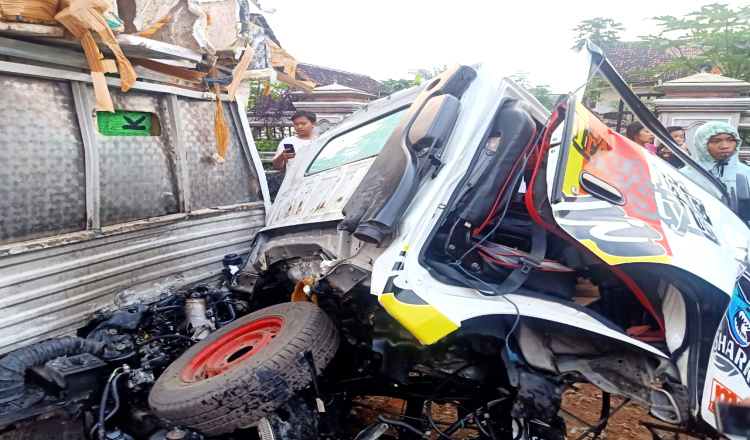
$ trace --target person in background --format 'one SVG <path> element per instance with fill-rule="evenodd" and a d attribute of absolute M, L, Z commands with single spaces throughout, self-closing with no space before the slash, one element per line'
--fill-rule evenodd
<path fill-rule="evenodd" d="M 683 149 L 683 151 L 690 155 L 690 153 L 685 144 L 685 131 L 683 127 L 677 126 L 670 126 L 666 128 L 670 134 L 678 145 Z"/>
<path fill-rule="evenodd" d="M 272 164 L 276 169 L 283 170 L 288 174 L 293 165 L 295 156 L 317 137 L 313 132 L 316 122 L 316 115 L 308 111 L 298 111 L 291 116 L 296 134 L 297 135 L 285 138 L 280 142 L 273 160 Z"/>
<path fill-rule="evenodd" d="M 626 126 L 626 137 L 653 153 L 657 153 L 657 148 L 653 143 L 655 139 L 655 135 L 647 128 L 642 125 L 640 121 L 635 121 Z"/>
<path fill-rule="evenodd" d="M 664 145 L 660 145 L 657 149 L 657 155 L 667 162 L 675 168 L 680 169 L 684 167 L 684 162 L 676 156 L 671 149 Z M 671 126 L 666 128 L 670 134 L 681 149 L 689 155 L 690 154 L 685 145 L 685 132 L 683 128 L 678 126 Z"/>
<path fill-rule="evenodd" d="M 736 188 L 736 177 L 738 173 L 744 174 L 750 181 L 750 168 L 739 161 L 739 147 L 742 141 L 737 130 L 732 125 L 722 122 L 712 121 L 703 125 L 696 131 L 694 143 L 695 161 L 723 183 L 730 192 Z M 697 182 L 700 181 L 695 179 L 698 175 L 697 171 L 692 169 L 683 169 L 682 173 Z"/>

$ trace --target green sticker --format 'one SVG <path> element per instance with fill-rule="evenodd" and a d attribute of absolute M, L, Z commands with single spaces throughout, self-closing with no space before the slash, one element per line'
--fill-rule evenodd
<path fill-rule="evenodd" d="M 153 135 L 152 128 L 152 120 L 154 116 L 153 113 L 116 110 L 115 113 L 103 112 L 97 112 L 98 129 L 101 134 L 108 136 L 149 136 Z"/>

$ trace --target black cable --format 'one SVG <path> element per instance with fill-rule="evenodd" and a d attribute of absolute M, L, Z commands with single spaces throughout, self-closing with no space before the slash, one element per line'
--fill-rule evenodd
<path fill-rule="evenodd" d="M 431 409 L 432 403 L 434 399 L 437 395 L 438 391 L 444 386 L 459 373 L 465 369 L 474 364 L 466 364 L 452 373 L 441 383 L 435 388 L 427 400 L 426 405 L 426 413 L 428 421 L 433 429 L 438 433 L 440 437 L 449 440 L 456 440 L 448 434 L 440 429 L 437 425 L 432 415 Z"/>
<path fill-rule="evenodd" d="M 92 429 L 92 433 L 94 432 L 98 432 L 99 439 L 104 439 L 106 433 L 104 425 L 104 422 L 106 410 L 106 404 L 109 393 L 109 390 L 112 382 L 108 380 L 103 391 L 100 403 L 98 422 Z"/>
<path fill-rule="evenodd" d="M 178 298 L 179 297 L 175 294 L 171 294 L 162 299 L 158 301 L 153 305 L 156 307 L 162 307 L 172 305 Z"/>
<path fill-rule="evenodd" d="M 375 412 L 379 412 L 398 417 L 411 420 L 422 422 L 424 421 L 424 418 L 408 416 L 398 412 L 383 409 L 374 407 L 366 404 L 360 403 L 354 403 L 352 406 L 364 408 Z M 436 421 L 436 423 L 442 425 L 451 426 L 451 424 L 447 422 Z"/>
<path fill-rule="evenodd" d="M 624 399 L 620 405 L 610 412 L 608 417 L 600 420 L 596 423 L 590 427 L 579 437 L 575 440 L 582 440 L 587 437 L 591 433 L 595 433 L 595 438 L 600 434 L 596 434 L 596 430 L 605 425 L 608 420 L 616 414 L 616 413 L 630 402 L 630 399 Z"/>
<path fill-rule="evenodd" d="M 477 427 L 487 438 L 491 437 L 490 433 L 485 429 L 482 423 L 484 421 L 478 416 L 482 413 L 483 407 L 480 407 L 475 410 L 473 414 L 474 422 L 477 426 Z"/>
<path fill-rule="evenodd" d="M 213 313 L 214 318 L 215 316 L 215 322 L 216 328 L 217 330 L 223 327 L 223 323 L 218 319 L 218 308 L 216 307 L 216 303 L 215 303 L 211 305 L 211 310 Z"/>
<path fill-rule="evenodd" d="M 119 393 L 117 390 L 117 382 L 119 378 L 128 374 L 126 373 L 120 373 L 113 379 L 111 388 L 110 389 L 111 394 L 115 403 L 113 409 L 105 416 L 104 420 L 105 422 L 111 419 L 116 413 L 120 407 L 120 400 Z"/>
<path fill-rule="evenodd" d="M 488 427 L 490 434 L 491 440 L 498 440 L 491 423 L 490 424 L 489 422 Z"/>
<path fill-rule="evenodd" d="M 406 429 L 417 435 L 421 438 L 425 438 L 425 433 L 420 431 L 407 423 L 399 421 L 393 420 L 388 419 L 381 415 L 377 417 L 379 421 L 388 425 L 391 425 Z"/>
<path fill-rule="evenodd" d="M 450 435 L 457 431 L 458 430 L 464 428 L 466 422 L 468 422 L 472 417 L 476 417 L 474 413 L 468 413 L 468 414 L 450 426 L 445 432 L 446 435 Z"/>
<path fill-rule="evenodd" d="M 220 328 L 228 324 L 236 319 L 236 313 L 234 309 L 234 305 L 232 301 L 226 300 L 219 300 L 214 303 L 214 315 L 215 313 L 217 324 L 217 328 Z M 230 313 L 231 318 L 226 321 L 219 321 L 218 316 L 218 310 L 215 306 L 219 304 L 224 304 L 226 308 Z"/>
<path fill-rule="evenodd" d="M 114 381 L 122 375 L 127 373 L 115 373 L 122 368 L 117 368 L 110 376 L 105 385 L 100 402 L 98 422 L 90 429 L 89 436 L 93 439 L 94 432 L 97 432 L 100 440 L 104 439 L 106 434 L 105 425 L 105 421 L 107 420 L 106 413 L 106 406 L 110 391 L 111 386 Z M 117 395 L 116 404 L 116 409 L 119 409 L 119 395 Z"/>

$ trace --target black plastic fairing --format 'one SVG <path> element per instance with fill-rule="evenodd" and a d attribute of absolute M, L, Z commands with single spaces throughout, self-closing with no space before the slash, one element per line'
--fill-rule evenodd
<path fill-rule="evenodd" d="M 435 78 L 419 95 L 390 137 L 361 182 L 343 209 L 344 218 L 339 225 L 340 229 L 352 232 L 355 237 L 365 242 L 379 244 L 394 230 L 412 199 L 423 176 L 438 163 L 441 149 L 453 130 L 460 107 L 458 99 L 476 77 L 476 72 L 468 66 L 457 66 Z"/>
<path fill-rule="evenodd" d="M 460 204 L 456 213 L 457 217 L 477 226 L 494 214 L 498 207 L 504 205 L 498 198 L 504 196 L 509 197 L 513 192 L 514 188 L 504 188 L 505 184 L 510 180 L 511 173 L 524 151 L 528 148 L 534 137 L 536 126 L 531 116 L 524 108 L 525 104 L 521 101 L 508 101 L 502 107 L 495 117 L 490 138 L 496 135 L 500 137 L 499 142 L 492 147 L 496 151 L 489 151 L 486 145 L 484 153 L 492 156 L 490 163 L 474 187 Z M 521 172 L 524 170 L 515 170 Z"/>

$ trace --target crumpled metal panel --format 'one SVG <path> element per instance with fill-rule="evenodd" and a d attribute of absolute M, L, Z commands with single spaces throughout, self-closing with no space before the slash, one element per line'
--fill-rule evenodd
<path fill-rule="evenodd" d="M 412 88 L 386 100 L 378 100 L 370 103 L 345 119 L 333 129 L 321 134 L 318 139 L 301 151 L 295 159 L 297 165 L 290 174 L 286 175 L 267 219 L 267 229 L 303 224 L 323 222 L 340 221 L 343 217 L 342 210 L 370 168 L 375 158 L 366 159 L 353 162 L 321 172 L 305 176 L 305 171 L 330 140 L 361 125 L 408 107 L 422 88 Z"/>
<path fill-rule="evenodd" d="M 212 155 L 217 152 L 214 131 L 214 114 L 215 102 L 186 98 L 178 98 L 179 110 L 182 127 L 181 135 L 187 155 L 190 185 L 190 203 L 193 210 L 238 204 L 261 200 L 262 197 L 255 169 L 250 166 L 240 139 L 243 135 L 234 122 L 229 104 L 224 104 L 224 112 L 231 136 L 228 142 L 225 164 L 218 164 L 212 159 Z"/>
<path fill-rule="evenodd" d="M 272 207 L 267 223 L 269 228 L 314 222 L 337 220 L 343 218 L 342 209 L 353 193 L 375 159 L 368 159 L 355 162 L 308 176 L 298 180 L 292 180 L 283 184 Z M 300 160 L 304 160 L 318 153 L 314 151 L 306 151 Z"/>
<path fill-rule="evenodd" d="M 86 229 L 86 213 L 84 152 L 70 84 L 66 82 L 52 81 L 0 74 L 0 89 L 2 93 L 2 104 L 0 108 L 0 150 L 3 155 L 0 177 L 0 244 L 16 242 Z M 48 171 L 53 165 L 54 173 Z"/>
<path fill-rule="evenodd" d="M 125 93 L 114 89 L 109 89 L 115 110 L 123 110 L 147 112 L 157 114 L 163 133 L 159 136 L 107 136 L 97 133 L 100 162 L 101 225 L 103 226 L 160 216 L 179 212 L 177 175 L 170 141 L 163 127 L 168 126 L 169 122 L 164 95 L 133 91 Z M 92 86 L 87 88 L 90 102 L 96 102 Z"/>
<path fill-rule="evenodd" d="M 157 219 L 104 228 L 101 234 L 89 231 L 24 243 L 23 248 L 10 246 L 0 247 L 0 309 L 3 313 L 0 319 L 0 354 L 79 328 L 99 310 L 136 302 L 152 302 L 160 293 L 221 275 L 221 258 L 228 253 L 247 254 L 256 233 L 263 225 L 265 215 L 263 202 L 257 202 L 226 211 L 208 211 L 174 215 Z"/>

